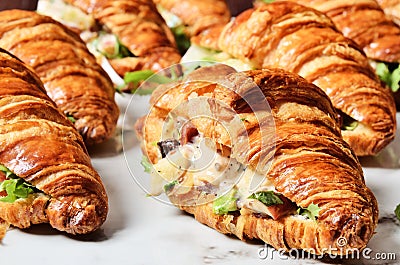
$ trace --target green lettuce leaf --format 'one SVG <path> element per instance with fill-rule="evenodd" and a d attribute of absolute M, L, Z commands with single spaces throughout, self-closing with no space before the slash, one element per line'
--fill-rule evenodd
<path fill-rule="evenodd" d="M 163 84 L 170 83 L 174 81 L 174 77 L 168 77 L 158 74 L 151 70 L 137 70 L 139 71 L 129 72 L 125 73 L 124 78 L 125 83 L 124 87 L 128 87 L 131 93 L 135 93 L 139 95 L 150 95 L 159 84 Z M 142 82 L 146 81 L 146 85 L 138 89 Z"/>
<path fill-rule="evenodd" d="M 151 173 L 153 166 L 149 160 L 148 160 L 147 156 L 143 155 L 142 157 L 141 164 L 143 167 L 144 168 L 144 172 L 149 173 Z"/>
<path fill-rule="evenodd" d="M 316 221 L 318 217 L 320 209 L 317 204 L 312 203 L 306 208 L 299 207 L 297 210 L 297 214 L 304 216 L 314 221 Z"/>
<path fill-rule="evenodd" d="M 389 66 L 385 63 L 381 62 L 377 62 L 376 65 L 375 69 L 376 73 L 380 78 L 380 79 L 384 82 L 390 87 L 393 92 L 397 92 L 399 88 L 400 76 L 400 65 L 399 65 L 393 70 L 389 69 Z"/>
<path fill-rule="evenodd" d="M 340 117 L 341 115 L 342 121 L 341 130 L 352 131 L 356 129 L 359 124 L 359 122 L 350 116 L 339 110 L 338 109 Z"/>
<path fill-rule="evenodd" d="M 132 83 L 137 82 L 144 81 L 149 78 L 154 74 L 154 71 L 150 70 L 139 70 L 137 71 L 131 72 L 127 72 L 124 76 L 124 81 L 127 83 Z"/>
<path fill-rule="evenodd" d="M 171 182 L 164 185 L 164 189 L 165 193 L 169 193 L 175 186 L 175 185 L 179 184 L 179 181 L 177 180 L 175 180 Z"/>
<path fill-rule="evenodd" d="M 261 191 L 251 194 L 248 198 L 252 199 L 256 199 L 258 200 L 267 206 L 269 206 L 279 204 L 283 204 L 283 202 L 275 192 L 271 191 Z"/>
<path fill-rule="evenodd" d="M 178 65 L 172 66 L 166 71 L 160 73 L 156 73 L 151 70 L 141 70 L 130 72 L 125 73 L 124 78 L 124 84 L 117 89 L 121 91 L 125 90 L 129 90 L 133 93 L 140 95 L 148 95 L 152 93 L 159 85 L 172 83 L 183 79 L 189 74 L 195 70 L 201 67 L 208 65 L 212 65 L 214 63 L 206 62 L 199 62 L 197 63 L 188 64 L 181 66 L 183 65 Z"/>
<path fill-rule="evenodd" d="M 136 56 L 129 50 L 129 48 L 124 45 L 118 40 L 118 46 L 119 44 L 117 58 L 134 57 Z"/>
<path fill-rule="evenodd" d="M 179 26 L 172 27 L 171 30 L 173 33 L 175 38 L 176 44 L 177 42 L 178 49 L 181 54 L 185 54 L 185 53 L 191 45 L 190 39 L 188 37 L 185 33 L 185 26 L 183 25 L 177 25 Z"/>
<path fill-rule="evenodd" d="M 399 203 L 395 209 L 395 211 L 394 211 L 396 216 L 399 221 L 400 221 L 400 205 Z"/>
<path fill-rule="evenodd" d="M 77 122 L 76 121 L 76 120 L 72 114 L 66 113 L 67 118 L 73 123 Z"/>
<path fill-rule="evenodd" d="M 343 126 L 342 126 L 344 130 L 348 131 L 352 131 L 356 129 L 355 128 L 359 125 L 359 122 L 357 121 L 353 121 L 348 124 L 343 124 Z"/>
<path fill-rule="evenodd" d="M 16 176 L 15 175 L 15 174 L 8 169 L 8 168 L 3 165 L 0 164 L 0 172 L 1 170 L 4 174 L 5 172 L 6 178 L 8 178 L 12 175 Z"/>
<path fill-rule="evenodd" d="M 0 171 L 4 172 L 6 176 L 6 179 L 0 183 L 0 191 L 6 191 L 7 195 L 3 197 L 0 197 L 0 201 L 5 202 L 13 203 L 16 200 L 20 198 L 27 198 L 29 194 L 33 193 L 34 192 L 38 190 L 32 185 L 17 176 L 6 167 L 2 165 L 0 165 Z"/>
<path fill-rule="evenodd" d="M 237 202 L 238 198 L 236 197 L 237 191 L 236 189 L 231 189 L 229 192 L 215 199 L 213 203 L 213 212 L 218 215 L 227 214 L 228 212 L 232 212 L 238 210 L 237 206 Z"/>
<path fill-rule="evenodd" d="M 400 84 L 400 64 L 399 67 L 395 69 L 392 73 L 391 78 L 392 76 L 391 81 L 392 81 L 391 86 L 390 86 L 393 92 L 397 92 L 399 90 Z"/>
<path fill-rule="evenodd" d="M 94 40 L 93 44 L 98 52 L 99 52 L 108 59 L 118 59 L 128 57 L 136 57 L 130 51 L 127 47 L 122 44 L 116 35 L 111 34 L 103 32 L 101 32 L 98 38 Z"/>

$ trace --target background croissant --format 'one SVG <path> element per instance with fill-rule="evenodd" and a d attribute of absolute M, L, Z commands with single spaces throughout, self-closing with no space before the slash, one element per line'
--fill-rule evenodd
<path fill-rule="evenodd" d="M 176 47 L 174 36 L 157 10 L 152 0 L 115 0 L 111 1 L 91 0 L 63 0 L 67 3 L 79 8 L 91 16 L 105 29 L 116 35 L 121 43 L 128 48 L 132 55 L 121 58 L 108 59 L 110 63 L 117 73 L 121 76 L 128 72 L 146 69 L 157 71 L 179 62 L 181 57 Z"/>
<path fill-rule="evenodd" d="M 384 12 L 375 0 L 357 0 L 353 1 L 339 0 L 334 1 L 312 0 L 289 0 L 291 1 L 314 8 L 322 12 L 331 18 L 337 28 L 347 37 L 355 41 L 363 50 L 369 58 L 380 61 L 389 62 L 400 62 L 400 36 L 400 28 L 386 16 Z"/>
<path fill-rule="evenodd" d="M 400 111 L 400 95 L 398 75 L 392 78 L 385 77 L 385 75 L 393 73 L 394 69 L 399 68 L 398 63 L 400 63 L 400 26 L 393 23 L 399 20 L 400 10 L 400 3 L 397 1 L 374 1 L 376 0 L 336 1 L 306 0 L 291 0 L 291 1 L 314 8 L 328 15 L 333 21 L 336 27 L 347 37 L 353 40 L 362 48 L 366 55 L 371 61 L 372 65 L 385 83 L 392 89 L 397 108 Z M 379 66 L 386 70 L 378 70 Z M 383 64 L 387 67 L 381 66 L 376 64 Z"/>
<path fill-rule="evenodd" d="M 100 177 L 92 166 L 82 138 L 67 118 L 58 110 L 56 106 L 46 94 L 43 85 L 37 76 L 18 59 L 0 48 L 0 148 L 0 164 L 37 189 L 26 198 L 20 198 L 12 202 L 0 202 L 0 224 L 9 224 L 21 228 L 25 228 L 33 224 L 49 222 L 51 226 L 59 230 L 74 234 L 82 234 L 91 232 L 99 228 L 106 219 L 108 208 L 108 199 Z"/>
<path fill-rule="evenodd" d="M 48 94 L 61 110 L 74 121 L 74 125 L 81 134 L 86 144 L 93 144 L 102 142 L 113 136 L 119 114 L 118 107 L 114 100 L 115 91 L 112 83 L 108 76 L 97 63 L 95 57 L 88 52 L 85 44 L 78 35 L 49 17 L 40 15 L 35 12 L 19 10 L 7 10 L 0 12 L 0 47 L 6 49 L 31 66 L 42 80 Z"/>
<path fill-rule="evenodd" d="M 377 0 L 378 3 L 382 8 L 387 16 L 393 20 L 397 25 L 400 25 L 400 2 L 396 0 Z"/>
<path fill-rule="evenodd" d="M 181 1 L 177 0 L 153 0 L 160 7 L 161 13 L 165 10 L 177 17 L 181 22 L 177 24 L 184 26 L 184 32 L 191 42 L 212 49 L 218 49 L 218 44 L 217 39 L 223 27 L 229 22 L 231 15 L 227 4 L 225 0 L 205 0 L 201 1 L 191 0 L 185 0 Z M 164 18 L 168 19 L 168 14 Z"/>
<path fill-rule="evenodd" d="M 162 158 L 160 152 L 152 143 L 160 141 L 163 125 L 169 113 L 186 102 L 189 106 L 179 113 L 185 118 L 190 120 L 201 134 L 213 140 L 221 153 L 228 150 L 226 154 L 247 166 L 253 168 L 272 181 L 276 191 L 303 208 L 313 203 L 321 207 L 317 222 L 292 215 L 285 216 L 277 220 L 242 209 L 238 212 L 219 215 L 213 212 L 212 203 L 203 203 L 197 198 L 199 187 L 193 187 L 184 197 L 190 196 L 194 203 L 190 206 L 177 204 L 180 208 L 194 215 L 196 219 L 222 233 L 233 234 L 241 239 L 252 238 L 260 239 L 276 248 L 286 249 L 299 248 L 309 251 L 314 250 L 316 254 L 344 252 L 356 248 L 364 248 L 374 232 L 378 218 L 377 202 L 371 191 L 365 185 L 362 170 L 357 158 L 341 136 L 336 114 L 330 100 L 323 91 L 296 75 L 277 69 L 264 69 L 226 75 L 225 80 L 219 82 L 193 78 L 169 87 L 157 89 L 151 98 L 152 108 L 148 115 L 137 121 L 136 128 L 145 155 L 155 164 Z M 253 118 L 254 114 L 249 106 L 260 104 L 266 99 L 270 105 L 275 126 L 275 133 L 267 136 L 275 135 L 273 140 L 264 142 L 259 139 L 265 124 L 263 119 L 259 123 Z M 220 128 L 218 121 L 229 121 L 234 119 L 229 114 L 240 116 L 246 130 L 238 135 L 248 134 L 249 143 L 247 147 L 242 144 L 239 138 Z M 213 116 L 209 119 L 192 119 L 189 112 L 196 107 L 191 105 L 195 97 L 204 97 L 208 99 L 201 108 L 207 108 Z M 215 107 L 214 100 L 222 101 L 228 110 L 223 110 Z M 342 250 L 337 242 L 338 238 L 344 238 L 348 244 Z M 214 67 L 207 70 L 211 76 L 220 70 Z M 257 96 L 260 90 L 266 98 Z M 250 101 L 244 105 L 244 98 Z M 271 161 L 271 167 L 264 167 Z M 272 147 L 275 143 L 275 153 Z"/>
<path fill-rule="evenodd" d="M 295 3 L 278 1 L 270 4 L 259 4 L 256 8 L 247 10 L 238 16 L 225 27 L 219 38 L 219 46 L 225 52 L 250 64 L 254 68 L 264 68 L 270 66 L 284 69 L 298 74 L 320 87 L 328 94 L 334 105 L 339 110 L 344 122 L 342 133 L 344 138 L 354 150 L 357 155 L 375 155 L 393 140 L 396 127 L 395 115 L 396 111 L 393 98 L 389 90 L 382 86 L 380 80 L 375 74 L 364 54 L 355 43 L 338 32 L 333 23 L 327 16 L 315 10 Z M 346 127 L 353 122 L 359 126 L 353 127 Z"/>

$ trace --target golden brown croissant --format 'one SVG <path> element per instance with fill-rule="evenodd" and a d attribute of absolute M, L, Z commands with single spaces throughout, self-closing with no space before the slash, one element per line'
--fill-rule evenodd
<path fill-rule="evenodd" d="M 205 0 L 201 1 L 193 0 L 154 0 L 155 3 L 161 6 L 161 8 L 166 10 L 179 18 L 185 27 L 185 33 L 191 40 L 191 42 L 212 49 L 218 50 L 218 37 L 223 27 L 229 22 L 231 15 L 227 4 L 225 0 Z"/>
<path fill-rule="evenodd" d="M 151 0 L 114 0 L 110 1 L 94 0 L 65 0 L 65 2 L 77 7 L 94 17 L 95 20 L 112 33 L 116 35 L 121 43 L 128 48 L 133 55 L 109 60 L 112 66 L 119 75 L 123 76 L 127 72 L 148 69 L 158 71 L 179 62 L 181 57 L 175 43 L 174 36 L 157 10 L 154 4 Z"/>
<path fill-rule="evenodd" d="M 378 3 L 384 11 L 387 16 L 394 22 L 398 25 L 400 25 L 400 2 L 397 0 L 377 0 Z"/>
<path fill-rule="evenodd" d="M 82 138 L 73 125 L 57 108 L 53 101 L 45 94 L 45 90 L 39 78 L 17 58 L 1 49 L 0 54 L 0 149 L 0 191 L 2 192 L 0 200 L 0 220 L 5 226 L 9 224 L 21 228 L 25 228 L 33 224 L 48 222 L 53 227 L 59 230 L 74 234 L 82 234 L 91 232 L 99 228 L 106 219 L 108 208 L 108 202 L 107 195 L 99 175 L 92 166 Z M 16 183 L 15 190 L 23 187 L 24 194 L 8 189 Z"/>
<path fill-rule="evenodd" d="M 112 82 L 93 56 L 88 51 L 85 44 L 79 36 L 49 17 L 40 15 L 34 12 L 19 10 L 9 10 L 0 12 L 0 47 L 6 49 L 31 66 L 39 76 L 44 84 L 48 94 L 61 110 L 68 116 L 74 120 L 74 124 L 83 137 L 86 144 L 100 143 L 113 136 L 119 114 L 118 107 L 114 100 L 115 91 Z"/>
<path fill-rule="evenodd" d="M 382 86 L 379 79 L 375 74 L 363 52 L 359 49 L 357 45 L 337 31 L 330 19 L 322 13 L 310 8 L 289 2 L 274 2 L 270 4 L 261 4 L 256 8 L 247 10 L 238 16 L 225 27 L 219 39 L 219 45 L 223 51 L 250 64 L 255 68 L 273 67 L 282 68 L 300 75 L 324 90 L 340 113 L 343 119 L 343 136 L 358 156 L 378 154 L 393 139 L 396 126 L 394 101 L 389 90 Z"/>
<path fill-rule="evenodd" d="M 311 7 L 323 12 L 331 18 L 339 30 L 347 37 L 354 40 L 364 51 L 371 60 L 371 64 L 384 82 L 392 89 L 398 111 L 400 108 L 400 95 L 395 91 L 398 86 L 398 80 L 394 81 L 397 77 L 391 78 L 385 77 L 385 71 L 391 74 L 397 68 L 400 61 L 400 32 L 400 27 L 394 23 L 387 17 L 382 9 L 375 0 L 337 1 L 303 0 L 291 0 L 291 1 Z M 387 68 L 387 70 L 379 70 L 379 67 Z M 393 2 L 386 4 L 393 5 Z M 400 71 L 400 67 L 399 69 L 395 71 Z M 386 67 L 382 66 L 386 64 Z"/>
<path fill-rule="evenodd" d="M 159 87 L 152 96 L 150 113 L 136 122 L 136 129 L 144 153 L 153 165 L 151 175 L 168 182 L 163 189 L 175 205 L 192 214 L 198 221 L 226 234 L 233 234 L 243 240 L 250 238 L 260 239 L 278 249 L 289 250 L 295 248 L 318 254 L 333 253 L 341 255 L 364 247 L 372 236 L 378 220 L 378 211 L 376 199 L 365 184 L 361 167 L 356 156 L 348 145 L 341 137 L 337 116 L 330 100 L 322 90 L 295 74 L 276 69 L 266 69 L 235 73 L 218 64 L 209 68 L 201 68 L 202 76 L 196 75 L 167 88 Z M 249 181 L 262 177 L 250 197 Z M 304 209 L 315 207 L 317 211 L 305 218 L 301 213 Z M 213 159 L 208 161 L 204 144 L 212 147 Z M 195 166 L 201 164 L 203 158 L 209 164 L 201 169 Z M 265 194 L 265 200 L 253 196 L 256 194 Z M 267 206 L 268 198 L 279 200 Z M 262 107 L 268 101 L 271 111 Z M 198 148 L 202 150 L 199 157 L 195 155 Z M 214 79 L 217 72 L 224 73 Z M 227 199 L 219 206 L 221 198 Z M 208 81 L 207 77 L 214 75 L 213 79 Z M 230 191 L 224 194 L 226 186 Z M 230 71 L 224 78 L 219 78 Z"/>
<path fill-rule="evenodd" d="M 394 23 L 386 17 L 384 12 L 375 0 L 357 0 L 353 1 L 341 0 L 332 1 L 316 0 L 289 0 L 291 1 L 314 8 L 328 15 L 333 21 L 336 27 L 347 37 L 355 41 L 361 47 L 362 47 L 368 58 L 385 62 L 400 62 L 400 28 Z"/>

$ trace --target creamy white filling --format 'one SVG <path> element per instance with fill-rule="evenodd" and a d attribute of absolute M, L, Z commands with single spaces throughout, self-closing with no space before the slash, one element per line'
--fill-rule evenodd
<path fill-rule="evenodd" d="M 66 3 L 62 0 L 39 0 L 37 6 L 37 12 L 41 14 L 49 16 L 58 21 L 62 23 L 71 27 L 77 28 L 82 31 L 91 30 L 89 29 L 95 25 L 94 19 L 90 16 L 86 14 L 78 8 L 70 5 Z"/>
<path fill-rule="evenodd" d="M 260 191 L 275 191 L 272 181 L 250 168 L 245 166 L 232 158 L 224 156 L 215 151 L 215 147 L 212 141 L 201 136 L 197 136 L 191 142 L 179 147 L 172 151 L 164 158 L 159 160 L 155 165 L 151 173 L 152 179 L 152 195 L 160 195 L 163 191 L 164 185 L 173 181 L 180 180 L 174 189 L 174 194 L 178 195 L 187 193 L 195 187 L 203 186 L 210 183 L 214 188 L 213 193 L 217 196 L 223 195 L 233 188 L 238 190 L 237 195 L 238 199 L 237 204 L 239 208 L 246 208 L 255 212 L 262 213 L 268 213 L 268 207 L 258 200 L 248 198 L 251 194 Z"/>

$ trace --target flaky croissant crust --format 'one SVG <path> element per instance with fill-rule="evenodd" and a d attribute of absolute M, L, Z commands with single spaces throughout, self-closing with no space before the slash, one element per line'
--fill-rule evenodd
<path fill-rule="evenodd" d="M 257 89 L 254 83 L 259 87 L 270 105 L 275 124 L 275 150 L 266 144 L 261 146 L 259 125 L 253 122 L 246 122 L 246 130 L 249 136 L 249 146 L 245 149 L 235 146 L 241 141 L 221 131 L 215 123 L 193 122 L 199 132 L 228 147 L 231 151 L 230 155 L 244 164 L 254 168 L 262 169 L 265 164 L 272 162 L 268 170 L 263 172 L 273 183 L 277 191 L 300 206 L 306 207 L 311 203 L 317 204 L 321 209 L 317 222 L 306 220 L 292 216 L 288 216 L 275 221 L 270 218 L 257 215 L 242 209 L 240 214 L 217 215 L 212 212 L 212 203 L 178 207 L 194 215 L 197 220 L 223 233 L 233 234 L 242 239 L 257 238 L 275 247 L 288 250 L 292 248 L 313 249 L 318 255 L 330 248 L 332 253 L 340 250 L 336 240 L 343 237 L 347 243 L 343 250 L 357 248 L 364 248 L 374 232 L 378 218 L 378 209 L 376 199 L 365 184 L 361 167 L 356 157 L 348 145 L 342 140 L 334 110 L 327 96 L 318 88 L 296 75 L 276 69 L 265 69 L 231 74 L 226 77 L 222 85 L 203 81 L 185 82 L 154 93 L 152 97 L 152 108 L 149 114 L 136 124 L 138 135 L 142 142 L 143 150 L 155 164 L 160 157 L 159 151 L 151 143 L 160 140 L 160 132 L 166 116 L 172 109 L 186 101 L 194 92 L 198 95 L 221 100 L 235 112 L 248 121 L 253 121 L 251 111 L 243 105 L 241 95 L 251 95 Z M 215 118 L 226 119 L 227 117 L 215 112 Z M 263 161 L 263 157 L 270 158 Z M 210 74 L 215 71 L 211 68 Z"/>
<path fill-rule="evenodd" d="M 108 198 L 100 177 L 92 166 L 82 138 L 67 118 L 58 110 L 56 106 L 46 94 L 43 86 L 38 77 L 19 60 L 1 48 L 0 56 L 0 163 L 44 193 L 36 193 L 25 199 L 19 199 L 14 203 L 0 202 L 0 218 L 16 227 L 25 228 L 36 223 L 48 222 L 56 229 L 74 234 L 82 234 L 91 232 L 99 228 L 105 221 L 108 210 Z"/>
<path fill-rule="evenodd" d="M 254 68 L 275 67 L 285 69 L 298 74 L 322 88 L 330 98 L 336 108 L 363 124 L 352 131 L 343 131 L 344 138 L 351 146 L 357 155 L 375 155 L 393 140 L 396 127 L 395 115 L 396 111 L 394 101 L 389 89 L 383 87 L 379 79 L 375 74 L 364 54 L 353 41 L 343 36 L 334 26 L 333 22 L 322 13 L 310 8 L 289 2 L 278 2 L 268 4 L 259 4 L 257 8 L 249 9 L 238 16 L 225 27 L 219 39 L 219 45 L 221 49 L 235 57 L 250 63 Z"/>
<path fill-rule="evenodd" d="M 89 145 L 103 142 L 114 135 L 119 112 L 118 107 L 114 100 L 115 91 L 111 80 L 87 49 L 85 44 L 78 35 L 49 17 L 40 15 L 35 12 L 19 10 L 7 10 L 0 13 L 0 46 L 9 51 L 31 66 L 40 77 L 50 97 L 65 114 L 72 116 L 75 120 L 75 126 L 84 138 L 85 143 Z"/>

